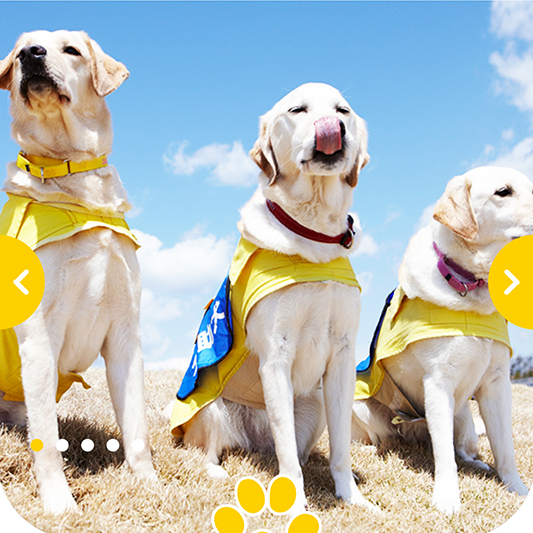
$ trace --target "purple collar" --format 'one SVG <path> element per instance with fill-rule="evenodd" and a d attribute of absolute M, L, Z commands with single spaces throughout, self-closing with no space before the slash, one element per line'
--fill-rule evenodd
<path fill-rule="evenodd" d="M 442 253 L 435 242 L 432 243 L 439 259 L 437 265 L 438 269 L 444 278 L 452 288 L 454 288 L 462 297 L 466 296 L 469 292 L 485 285 L 485 281 L 482 279 L 478 279 L 470 272 L 466 270 Z M 463 281 L 456 276 L 454 272 L 464 279 L 466 281 Z"/>

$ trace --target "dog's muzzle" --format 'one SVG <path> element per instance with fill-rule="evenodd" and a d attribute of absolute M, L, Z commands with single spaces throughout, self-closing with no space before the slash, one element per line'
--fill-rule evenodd
<path fill-rule="evenodd" d="M 342 126 L 344 125 L 339 118 L 331 116 L 320 118 L 315 123 L 316 151 L 327 155 L 331 155 L 342 149 L 342 142 L 345 131 Z"/>
<path fill-rule="evenodd" d="M 29 45 L 22 48 L 16 57 L 20 62 L 22 73 L 22 78 L 20 86 L 20 93 L 24 99 L 28 99 L 28 91 L 39 93 L 50 88 L 57 90 L 57 84 L 50 74 L 46 66 L 46 62 L 47 50 L 43 47 L 39 45 Z"/>
<path fill-rule="evenodd" d="M 346 129 L 345 125 L 338 117 L 332 116 L 327 116 L 320 119 L 314 123 L 315 131 L 315 149 L 313 155 L 313 161 L 322 163 L 327 168 L 334 166 L 344 155 L 345 139 Z"/>
<path fill-rule="evenodd" d="M 47 54 L 47 50 L 43 47 L 39 45 L 29 45 L 22 48 L 17 56 L 17 60 L 18 58 L 24 66 L 29 65 L 33 63 L 37 64 L 42 62 Z"/>

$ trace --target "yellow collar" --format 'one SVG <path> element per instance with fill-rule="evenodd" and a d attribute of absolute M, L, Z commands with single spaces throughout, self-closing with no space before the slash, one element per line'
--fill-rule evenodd
<path fill-rule="evenodd" d="M 88 171 L 106 167 L 108 164 L 106 154 L 95 159 L 76 162 L 24 154 L 23 151 L 19 152 L 16 164 L 21 169 L 28 172 L 34 176 L 40 178 L 44 183 L 44 179 L 66 176 L 70 174 Z"/>

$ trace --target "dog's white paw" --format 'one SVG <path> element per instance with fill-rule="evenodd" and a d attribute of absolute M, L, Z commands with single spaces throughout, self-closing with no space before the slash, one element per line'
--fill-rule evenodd
<path fill-rule="evenodd" d="M 136 469 L 135 473 L 134 471 L 135 476 L 143 480 L 154 481 L 158 481 L 158 477 L 156 472 L 152 465 L 151 464 L 145 467 Z"/>
<path fill-rule="evenodd" d="M 375 505 L 365 498 L 359 493 L 359 497 L 351 500 L 344 500 L 348 503 L 355 505 L 361 506 L 367 510 L 379 515 L 383 512 L 379 507 Z"/>
<path fill-rule="evenodd" d="M 352 476 L 346 487 L 336 487 L 336 496 L 342 499 L 347 503 L 354 505 L 358 505 L 374 513 L 379 514 L 381 513 L 381 509 L 377 506 L 373 504 L 365 498 L 361 493 L 356 484 L 353 476 Z"/>
<path fill-rule="evenodd" d="M 519 477 L 518 479 L 513 479 L 510 481 L 506 480 L 502 480 L 505 484 L 507 489 L 511 492 L 515 492 L 521 496 L 528 496 L 529 491 L 525 484 L 524 484 Z"/>
<path fill-rule="evenodd" d="M 139 452 L 134 453 L 130 453 L 126 460 L 129 467 L 136 477 L 145 480 L 151 480 L 153 481 L 158 479 L 156 472 L 155 472 L 148 447 L 146 447 Z"/>
<path fill-rule="evenodd" d="M 227 479 L 231 476 L 226 472 L 222 466 L 213 464 L 214 463 L 208 463 L 207 466 L 207 473 L 209 477 L 216 479 Z"/>
<path fill-rule="evenodd" d="M 291 508 L 289 512 L 289 516 L 291 519 L 304 512 L 308 511 L 308 503 L 306 498 L 304 493 L 304 495 L 298 495 L 295 502 Z"/>
<path fill-rule="evenodd" d="M 460 498 L 459 495 L 445 494 L 440 495 L 434 494 L 432 501 L 433 505 L 441 512 L 448 516 L 452 515 L 459 512 L 461 508 Z"/>
<path fill-rule="evenodd" d="M 78 507 L 68 487 L 66 490 L 60 490 L 50 494 L 50 491 L 41 492 L 41 499 L 45 511 L 54 514 L 62 514 L 64 513 L 78 510 Z"/>
<path fill-rule="evenodd" d="M 466 464 L 480 469 L 487 472 L 491 470 L 490 466 L 480 460 L 476 458 L 476 455 L 469 454 L 464 450 L 456 450 L 457 456 Z"/>
<path fill-rule="evenodd" d="M 487 472 L 491 471 L 491 467 L 485 463 L 477 459 L 472 459 L 474 460 L 466 461 L 470 464 L 475 467 Z"/>

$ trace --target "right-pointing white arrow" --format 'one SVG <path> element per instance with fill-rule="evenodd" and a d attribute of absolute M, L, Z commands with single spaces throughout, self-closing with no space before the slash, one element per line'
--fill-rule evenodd
<path fill-rule="evenodd" d="M 504 273 L 510 278 L 512 282 L 510 286 L 504 291 L 504 294 L 507 295 L 517 286 L 521 283 L 520 282 L 509 270 L 505 270 Z"/>
<path fill-rule="evenodd" d="M 28 289 L 21 284 L 21 281 L 28 275 L 29 271 L 29 270 L 25 269 L 13 282 L 18 289 L 26 295 L 30 294 L 29 293 Z"/>

